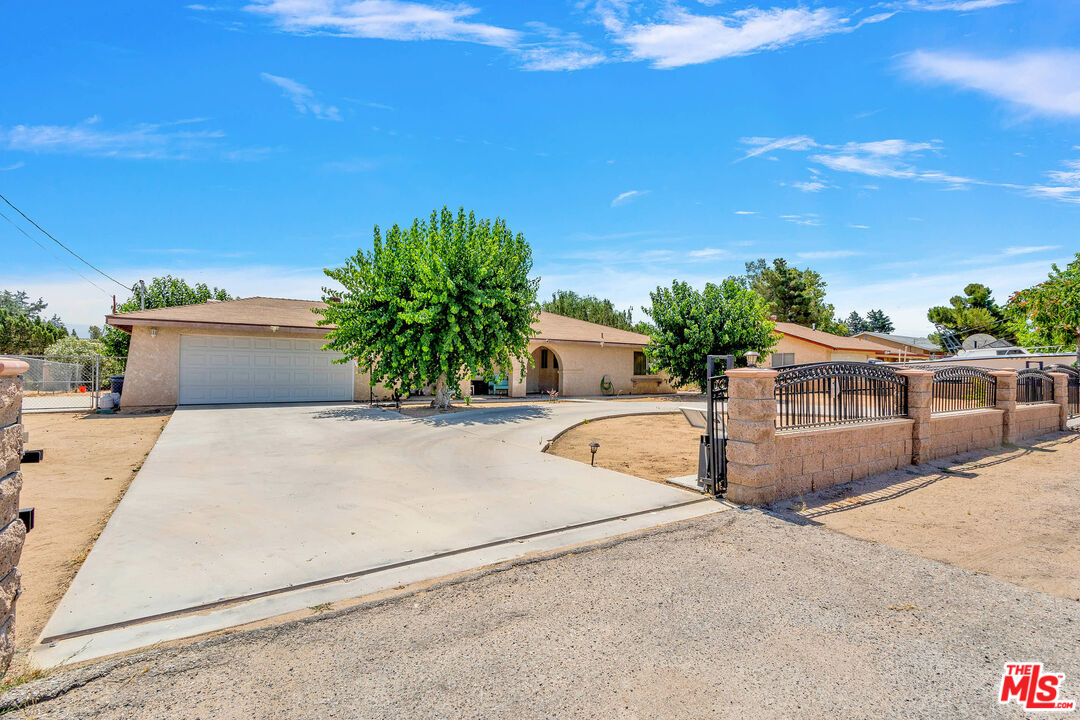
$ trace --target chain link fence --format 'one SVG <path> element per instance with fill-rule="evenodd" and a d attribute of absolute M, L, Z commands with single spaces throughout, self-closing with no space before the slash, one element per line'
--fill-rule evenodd
<path fill-rule="evenodd" d="M 110 376 L 123 374 L 127 358 L 86 355 L 71 356 L 47 355 L 26 356 L 14 356 L 27 362 L 30 368 L 23 376 L 23 413 L 55 411 L 92 411 L 97 409 L 100 396 L 110 391 Z"/>

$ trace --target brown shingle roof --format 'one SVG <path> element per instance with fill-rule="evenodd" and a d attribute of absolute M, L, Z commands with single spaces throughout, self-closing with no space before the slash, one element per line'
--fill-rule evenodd
<path fill-rule="evenodd" d="M 110 325 L 128 330 L 135 324 L 145 325 L 157 322 L 173 325 L 225 325 L 317 329 L 316 321 L 320 318 L 311 308 L 325 308 L 326 304 L 319 301 L 261 297 L 252 297 L 227 301 L 135 311 L 107 316 L 105 321 Z M 538 341 L 600 342 L 640 346 L 649 343 L 649 336 L 545 312 L 541 312 L 533 327 Z"/>
<path fill-rule="evenodd" d="M 183 323 L 271 326 L 312 329 L 317 328 L 316 321 L 320 318 L 311 309 L 325 307 L 324 303 L 317 301 L 261 297 L 250 297 L 241 299 L 135 311 L 107 316 L 105 321 L 110 325 L 128 329 L 133 324 L 145 324 L 151 321 L 163 321 L 170 324 Z"/>
<path fill-rule="evenodd" d="M 891 348 L 859 338 L 840 336 L 806 327 L 798 324 L 785 322 L 775 322 L 776 331 L 786 335 L 802 339 L 837 350 L 849 350 L 876 353 L 890 352 Z"/>

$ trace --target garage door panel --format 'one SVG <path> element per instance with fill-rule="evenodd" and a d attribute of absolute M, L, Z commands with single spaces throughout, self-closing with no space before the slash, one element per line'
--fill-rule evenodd
<path fill-rule="evenodd" d="M 257 338 L 237 336 L 206 336 L 182 335 L 180 345 L 180 404 L 266 402 L 343 401 L 352 400 L 353 368 L 351 364 L 335 364 L 330 361 L 343 356 L 321 350 L 322 341 L 281 338 Z"/>

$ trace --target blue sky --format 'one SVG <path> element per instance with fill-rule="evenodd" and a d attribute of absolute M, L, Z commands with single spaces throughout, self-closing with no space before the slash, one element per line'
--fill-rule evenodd
<path fill-rule="evenodd" d="M 404 223 L 443 204 L 504 217 L 530 240 L 543 294 L 562 288 L 605 296 L 640 313 L 650 290 L 677 277 L 699 285 L 741 272 L 745 260 L 782 256 L 823 273 L 839 314 L 883 306 L 903 333 L 926 333 L 925 310 L 974 280 L 989 284 L 999 299 L 1044 277 L 1052 261 L 1066 261 L 1080 246 L 1080 5 L 1073 0 L 903 0 L 875 3 L 714 0 L 424 3 L 393 0 L 248 0 L 200 4 L 41 2 L 5 6 L 5 41 L 0 51 L 0 191 L 64 243 L 127 284 L 168 272 L 247 295 L 319 297 L 323 268 L 370 244 L 371 226 Z M 0 239 L 15 251 L 0 268 L 0 287 L 27 289 L 76 328 L 101 323 L 112 293 L 129 294 L 52 247 L 46 253 L 0 219 Z"/>

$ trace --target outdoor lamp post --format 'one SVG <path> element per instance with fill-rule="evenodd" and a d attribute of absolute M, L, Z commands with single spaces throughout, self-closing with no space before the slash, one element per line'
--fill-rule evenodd
<path fill-rule="evenodd" d="M 590 465 L 595 467 L 595 456 L 599 447 L 599 442 L 590 442 L 589 446 L 591 454 L 591 460 Z"/>
<path fill-rule="evenodd" d="M 760 354 L 755 351 L 748 351 L 745 356 L 747 360 L 748 367 L 756 367 Z"/>

